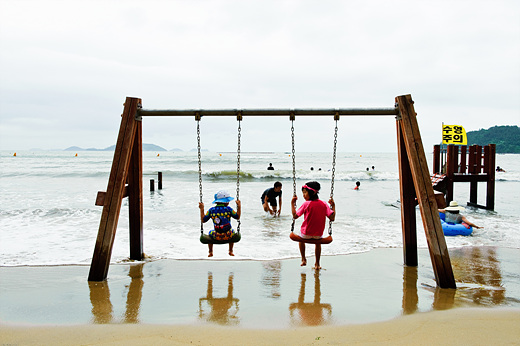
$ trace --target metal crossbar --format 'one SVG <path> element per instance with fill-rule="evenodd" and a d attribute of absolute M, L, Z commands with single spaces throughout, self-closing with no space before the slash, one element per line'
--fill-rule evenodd
<path fill-rule="evenodd" d="M 140 109 L 136 112 L 138 117 L 147 116 L 228 116 L 237 116 L 238 113 L 244 116 L 289 116 L 293 115 L 298 116 L 335 116 L 339 114 L 339 116 L 396 116 L 400 113 L 398 108 L 341 108 L 339 109 L 211 109 L 205 110 L 201 109 L 167 110 L 156 110 Z"/>

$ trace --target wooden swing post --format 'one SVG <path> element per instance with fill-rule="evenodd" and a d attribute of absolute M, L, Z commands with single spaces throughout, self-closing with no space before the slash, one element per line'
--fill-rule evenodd
<path fill-rule="evenodd" d="M 437 204 L 428 170 L 426 158 L 411 95 L 403 95 L 395 98 L 400 113 L 397 118 L 397 126 L 400 172 L 401 208 L 403 237 L 405 256 L 405 264 L 412 265 L 416 262 L 416 254 L 417 248 L 415 222 L 415 194 L 417 196 L 431 259 L 437 283 L 441 288 L 456 288 L 452 267 L 439 216 Z"/>
<path fill-rule="evenodd" d="M 398 120 L 396 123 L 398 142 L 397 140 L 399 171 L 400 199 L 401 203 L 401 218 L 403 242 L 403 250 L 404 264 L 407 266 L 417 266 L 418 262 L 417 241 L 415 204 L 416 195 L 409 161 L 405 141 L 400 122 Z"/>
<path fill-rule="evenodd" d="M 125 102 L 110 175 L 106 192 L 98 195 L 98 199 L 104 195 L 103 202 L 103 210 L 88 279 L 90 281 L 104 281 L 107 277 L 113 245 L 123 198 L 125 197 L 125 191 L 127 191 L 129 199 L 130 246 L 131 258 L 141 260 L 143 256 L 142 247 L 143 210 L 142 197 L 142 142 L 141 121 L 137 118 L 137 112 L 141 105 L 141 99 L 127 97 Z M 128 182 L 128 188 L 126 188 L 126 182 Z"/>

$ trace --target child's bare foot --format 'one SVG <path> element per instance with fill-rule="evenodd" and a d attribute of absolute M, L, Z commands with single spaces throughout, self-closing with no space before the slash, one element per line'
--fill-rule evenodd
<path fill-rule="evenodd" d="M 302 259 L 301 267 L 302 266 L 306 266 L 307 262 L 306 259 Z"/>
<path fill-rule="evenodd" d="M 209 252 L 208 257 L 213 257 L 213 252 Z"/>
<path fill-rule="evenodd" d="M 235 256 L 234 255 L 233 251 L 229 251 L 229 255 L 231 256 Z"/>
<path fill-rule="evenodd" d="M 316 264 L 313 268 L 313 269 L 318 270 L 322 269 L 322 267 L 320 265 Z"/>

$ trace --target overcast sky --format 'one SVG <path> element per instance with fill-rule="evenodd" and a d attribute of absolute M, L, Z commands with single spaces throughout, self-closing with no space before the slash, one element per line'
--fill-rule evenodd
<path fill-rule="evenodd" d="M 205 0 L 177 1 L 96 1 L 0 0 L 0 149 L 19 151 L 35 148 L 62 149 L 72 146 L 103 148 L 115 144 L 125 96 L 142 97 L 144 109 L 305 108 L 393 107 L 395 96 L 411 94 L 414 100 L 425 150 L 441 140 L 441 123 L 462 125 L 469 131 L 499 125 L 520 125 L 520 0 L 380 1 L 285 1 Z M 339 123 L 338 150 L 346 152 L 396 152 L 395 121 L 393 117 L 342 117 Z M 286 117 L 245 118 L 242 124 L 242 151 L 290 151 L 290 122 Z M 196 147 L 196 122 L 191 118 L 144 118 L 143 141 L 171 149 L 189 150 Z M 298 151 L 330 151 L 333 143 L 333 122 L 332 118 L 296 118 L 295 125 Z M 237 121 L 233 118 L 205 118 L 201 122 L 202 146 L 217 151 L 235 151 Z"/>

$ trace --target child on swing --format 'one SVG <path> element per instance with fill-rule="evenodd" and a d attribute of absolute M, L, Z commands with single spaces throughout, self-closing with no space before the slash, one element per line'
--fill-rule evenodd
<path fill-rule="evenodd" d="M 240 219 L 241 211 L 241 204 L 240 200 L 236 200 L 237 209 L 236 213 L 232 208 L 228 206 L 230 201 L 234 199 L 226 190 L 219 190 L 214 196 L 215 200 L 211 203 L 217 204 L 208 210 L 206 214 L 204 212 L 204 204 L 199 202 L 200 215 L 201 221 L 204 223 L 212 219 L 215 228 L 209 232 L 209 236 L 213 239 L 221 241 L 230 240 L 236 233 L 232 228 L 230 222 L 231 218 Z M 209 252 L 208 257 L 213 257 L 213 243 L 208 243 Z M 229 255 L 234 257 L 233 248 L 234 242 L 229 242 Z"/>
<path fill-rule="evenodd" d="M 325 227 L 326 218 L 328 217 L 331 221 L 335 221 L 335 203 L 332 197 L 328 201 L 330 207 L 324 202 L 320 200 L 318 195 L 320 188 L 320 184 L 315 181 L 311 181 L 302 186 L 302 193 L 305 201 L 297 211 L 296 208 L 296 202 L 298 196 L 294 195 L 291 201 L 291 206 L 293 218 L 296 219 L 303 215 L 304 215 L 304 220 L 301 226 L 301 238 L 306 239 L 318 239 L 322 238 Z M 315 244 L 315 252 L 316 260 L 314 268 L 316 270 L 321 269 L 320 263 L 321 251 L 321 244 Z M 299 242 L 299 247 L 302 259 L 301 266 L 305 266 L 307 262 L 305 254 L 305 242 Z"/>

